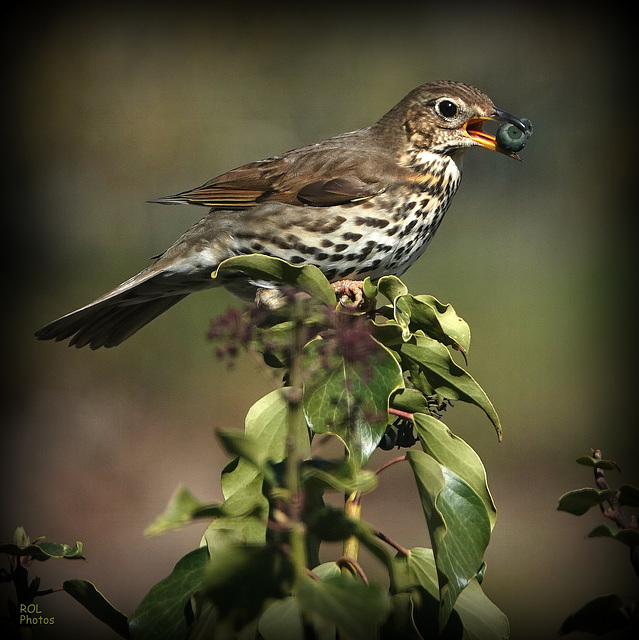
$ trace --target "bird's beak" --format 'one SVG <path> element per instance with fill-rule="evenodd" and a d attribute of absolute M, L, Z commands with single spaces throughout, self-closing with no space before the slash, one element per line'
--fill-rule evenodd
<path fill-rule="evenodd" d="M 498 144 L 496 138 L 492 135 L 483 131 L 483 123 L 489 121 L 512 124 L 522 131 L 527 136 L 532 135 L 532 127 L 531 127 L 518 118 L 502 110 L 495 108 L 492 115 L 485 117 L 470 118 L 463 128 L 466 135 L 472 139 L 475 143 L 490 150 L 499 152 L 518 160 L 521 160 L 517 153 L 501 148 Z"/>

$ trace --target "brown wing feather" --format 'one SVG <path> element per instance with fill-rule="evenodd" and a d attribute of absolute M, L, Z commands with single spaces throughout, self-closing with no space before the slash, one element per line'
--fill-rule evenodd
<path fill-rule="evenodd" d="M 370 198 L 382 189 L 381 183 L 398 170 L 395 158 L 390 158 L 386 149 L 372 150 L 365 130 L 358 130 L 317 144 L 293 150 L 282 155 L 244 165 L 216 177 L 199 187 L 152 201 L 163 204 L 194 204 L 218 208 L 245 208 L 269 201 L 299 205 L 326 206 L 346 203 Z M 367 148 L 361 144 L 366 138 L 369 142 Z"/>

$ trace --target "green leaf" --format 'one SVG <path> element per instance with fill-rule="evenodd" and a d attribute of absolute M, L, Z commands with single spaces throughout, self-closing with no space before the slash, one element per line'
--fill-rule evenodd
<path fill-rule="evenodd" d="M 304 640 L 304 633 L 301 621 L 300 611 L 297 605 L 295 598 L 291 597 L 276 600 L 269 605 L 259 619 L 258 624 L 258 630 L 262 639 L 266 640 Z"/>
<path fill-rule="evenodd" d="M 619 471 L 621 470 L 618 464 L 611 460 L 606 460 L 592 457 L 588 456 L 583 456 L 576 459 L 576 462 L 583 465 L 605 470 L 615 470 Z"/>
<path fill-rule="evenodd" d="M 394 303 L 397 297 L 408 294 L 408 289 L 404 283 L 397 277 L 393 275 L 389 275 L 387 276 L 382 276 L 377 283 L 377 290 L 383 295 L 392 303 Z"/>
<path fill-rule="evenodd" d="M 619 502 L 621 506 L 626 506 L 639 507 L 639 490 L 636 486 L 630 485 L 622 485 L 619 490 L 620 492 L 619 498 Z"/>
<path fill-rule="evenodd" d="M 124 638 L 129 638 L 129 630 L 127 617 L 112 605 L 96 587 L 91 582 L 81 579 L 66 580 L 63 584 L 63 589 L 68 593 L 99 620 L 108 626 L 119 635 Z"/>
<path fill-rule="evenodd" d="M 42 541 L 35 543 L 24 546 L 13 543 L 4 543 L 0 544 L 0 553 L 6 553 L 13 556 L 29 556 L 38 561 L 45 561 L 51 558 L 78 559 L 87 560 L 83 554 L 83 544 L 79 541 L 72 546 L 61 543 Z"/>
<path fill-rule="evenodd" d="M 622 629 L 629 624 L 629 615 L 624 608 L 620 597 L 614 593 L 597 597 L 569 616 L 563 623 L 559 631 L 559 635 L 565 635 L 573 632 L 580 631 L 597 635 L 602 635 Z"/>
<path fill-rule="evenodd" d="M 268 606 L 258 621 L 258 631 L 265 640 L 306 640 L 301 622 L 301 612 L 295 597 L 290 596 L 281 600 L 277 600 Z M 340 575 L 340 569 L 334 562 L 328 562 L 313 568 L 313 573 L 322 580 Z M 322 621 L 321 624 L 315 625 L 315 633 L 318 640 L 335 640 L 335 627 Z"/>
<path fill-rule="evenodd" d="M 465 589 L 461 592 L 455 605 L 455 611 L 460 617 L 464 631 L 463 640 L 502 640 L 510 637 L 510 630 L 507 616 L 487 597 L 477 579 L 473 579 Z"/>
<path fill-rule="evenodd" d="M 439 590 L 437 572 L 433 550 L 429 548 L 419 547 L 411 548 L 409 556 L 398 555 L 394 558 L 393 563 L 395 567 L 396 581 L 395 587 L 397 592 L 408 591 L 417 586 L 421 586 L 424 590 L 439 601 Z"/>
<path fill-rule="evenodd" d="M 444 305 L 431 296 L 419 296 L 405 295 L 396 298 L 394 318 L 404 329 L 404 339 L 408 340 L 414 332 L 421 330 L 428 336 L 443 344 L 454 347 L 465 355 L 470 345 L 470 330 L 467 324 L 458 316 L 450 305 Z"/>
<path fill-rule="evenodd" d="M 245 421 L 245 434 L 260 442 L 261 447 L 265 450 L 267 457 L 274 462 L 280 462 L 284 459 L 286 452 L 286 440 L 288 412 L 288 405 L 280 389 L 271 392 L 256 402 L 248 411 Z M 305 455 L 310 455 L 310 440 L 308 430 L 303 424 L 298 435 L 299 444 L 304 443 Z"/>
<path fill-rule="evenodd" d="M 387 617 L 390 610 L 389 595 L 377 584 L 367 585 L 349 576 L 335 575 L 320 581 L 305 576 L 299 583 L 297 589 L 297 600 L 300 607 L 309 615 L 318 616 L 327 622 L 334 624 L 344 635 L 353 640 L 369 640 L 375 637 L 377 629 Z"/>
<path fill-rule="evenodd" d="M 268 256 L 255 254 L 251 255 L 236 256 L 223 261 L 212 275 L 213 279 L 225 272 L 235 272 L 240 271 L 255 280 L 260 280 L 275 284 L 289 285 L 307 293 L 321 303 L 334 307 L 336 303 L 335 293 L 327 279 L 318 268 L 312 265 L 294 266 L 283 260 Z"/>
<path fill-rule="evenodd" d="M 419 389 L 427 395 L 434 391 L 443 397 L 452 400 L 459 400 L 474 404 L 484 410 L 486 414 L 493 424 L 501 441 L 501 427 L 499 418 L 492 404 L 485 393 L 471 375 L 453 361 L 447 348 L 439 342 L 431 338 L 417 334 L 413 336 L 410 341 L 400 346 L 398 350 L 406 367 L 410 372 L 414 383 L 418 386 L 420 380 L 419 374 L 423 375 L 428 383 L 428 387 Z"/>
<path fill-rule="evenodd" d="M 206 572 L 206 581 L 203 591 L 205 599 L 210 600 L 216 608 L 219 622 L 226 627 L 237 630 L 256 619 L 270 600 L 283 598 L 290 594 L 294 578 L 293 568 L 288 557 L 279 548 L 259 545 L 234 545 L 226 548 L 223 553 L 217 553 L 212 556 Z"/>
<path fill-rule="evenodd" d="M 430 410 L 428 400 L 422 392 L 416 389 L 406 388 L 402 388 L 393 393 L 390 399 L 390 404 L 393 408 L 410 413 L 423 413 L 428 414 Z"/>
<path fill-rule="evenodd" d="M 225 500 L 222 506 L 225 516 L 210 523 L 204 535 L 204 540 L 212 553 L 218 548 L 233 543 L 245 542 L 257 544 L 264 541 L 266 530 L 265 522 L 268 512 L 268 502 L 262 492 L 264 478 L 258 468 L 244 458 L 236 458 L 227 465 L 222 474 L 222 490 Z M 249 409 L 245 421 L 245 435 L 255 441 L 259 442 L 260 451 L 251 454 L 258 460 L 268 459 L 276 463 L 284 459 L 287 428 L 288 406 L 280 390 L 274 390 L 259 400 Z M 308 431 L 302 424 L 303 432 L 298 435 L 300 442 L 306 442 L 307 451 L 311 449 Z M 232 515 L 253 513 L 254 517 L 234 517 Z"/>
<path fill-rule="evenodd" d="M 395 561 L 398 592 L 410 592 L 416 588 L 420 589 L 419 597 L 413 606 L 424 609 L 417 614 L 420 630 L 424 633 L 430 630 L 431 635 L 437 631 L 437 610 L 431 613 L 432 603 L 439 601 L 437 570 L 432 549 L 418 547 L 410 550 L 410 556 L 396 556 Z M 453 608 L 463 626 L 464 640 L 500 640 L 509 637 L 509 627 L 507 617 L 486 596 L 477 580 L 473 578 L 459 596 Z M 430 622 L 427 618 L 435 616 L 435 623 Z M 432 602 L 424 602 L 429 595 Z M 443 637 L 448 637 L 448 626 Z"/>
<path fill-rule="evenodd" d="M 382 323 L 376 322 L 372 322 L 373 331 L 373 335 L 376 340 L 388 348 L 395 349 L 404 343 L 404 328 L 398 324 L 395 320 L 388 320 Z"/>
<path fill-rule="evenodd" d="M 165 510 L 152 524 L 148 526 L 144 533 L 148 536 L 153 536 L 158 535 L 166 531 L 183 527 L 193 521 L 194 519 L 206 517 L 211 518 L 220 516 L 222 512 L 219 505 L 206 504 L 199 501 L 184 485 L 179 485 L 172 496 Z"/>
<path fill-rule="evenodd" d="M 340 437 L 348 449 L 353 462 L 359 467 L 366 463 L 380 442 L 388 423 L 388 407 L 389 397 L 393 391 L 403 385 L 403 377 L 398 363 L 391 353 L 368 334 L 361 332 L 358 337 L 360 349 L 366 352 L 366 357 L 352 357 L 341 350 L 330 340 L 315 339 L 306 345 L 303 352 L 302 367 L 309 375 L 305 384 L 304 401 L 304 412 L 310 428 L 316 433 L 331 433 Z"/>
<path fill-rule="evenodd" d="M 343 510 L 326 504 L 323 508 L 313 510 L 308 516 L 306 523 L 309 531 L 319 539 L 324 541 L 333 542 L 341 541 L 353 535 L 356 527 L 355 523 L 344 514 Z"/>
<path fill-rule="evenodd" d="M 589 533 L 586 537 L 590 538 L 605 537 L 610 537 L 632 548 L 632 547 L 639 546 L 639 531 L 635 529 L 620 529 L 614 530 L 605 525 L 599 525 Z"/>
<path fill-rule="evenodd" d="M 415 302 L 413 311 L 411 313 L 411 320 L 415 330 L 422 329 L 429 336 L 458 349 L 464 354 L 469 350 L 471 337 L 469 325 L 458 316 L 451 304 L 444 304 L 432 296 L 428 295 L 418 295 L 414 297 Z M 427 311 L 428 307 L 432 311 Z"/>
<path fill-rule="evenodd" d="M 365 297 L 371 299 L 376 298 L 378 294 L 378 290 L 377 286 L 372 284 L 370 277 L 366 277 L 363 282 L 362 290 Z"/>
<path fill-rule="evenodd" d="M 461 351 L 465 355 L 470 345 L 470 330 L 467 323 L 458 316 L 451 305 L 442 303 L 432 296 L 426 295 L 414 296 L 408 293 L 407 287 L 396 276 L 384 276 L 378 281 L 377 288 L 391 303 L 392 309 L 384 307 L 378 311 L 383 315 L 393 319 L 402 330 L 403 339 L 407 341 L 416 330 L 423 330 L 425 334 L 442 343 L 453 347 Z"/>
<path fill-rule="evenodd" d="M 224 449 L 231 455 L 247 461 L 252 465 L 264 476 L 271 482 L 275 481 L 272 470 L 266 463 L 269 459 L 269 452 L 262 445 L 261 441 L 237 430 L 230 430 L 217 429 L 216 434 Z"/>
<path fill-rule="evenodd" d="M 584 488 L 571 491 L 561 496 L 556 509 L 577 515 L 584 515 L 591 507 L 600 505 L 610 497 L 616 494 L 616 490 L 606 489 Z"/>
<path fill-rule="evenodd" d="M 432 416 L 417 412 L 414 416 L 414 422 L 417 434 L 424 450 L 443 466 L 449 469 L 463 480 L 481 501 L 490 522 L 491 531 L 494 526 L 496 519 L 496 508 L 491 494 L 488 487 L 485 468 L 476 452 L 462 439 L 451 432 L 446 425 Z"/>
<path fill-rule="evenodd" d="M 445 628 L 459 594 L 479 572 L 483 563 L 483 555 L 490 537 L 491 519 L 484 502 L 467 483 L 451 470 L 441 465 L 431 456 L 424 452 L 412 450 L 406 454 L 414 474 L 431 538 L 438 575 L 440 599 L 440 611 L 439 626 L 441 631 Z"/>
<path fill-rule="evenodd" d="M 187 623 L 185 611 L 191 597 L 203 584 L 205 568 L 210 555 L 205 547 L 200 547 L 180 559 L 169 576 L 153 586 L 129 619 L 129 629 L 132 640 L 173 640 L 186 637 Z"/>
<path fill-rule="evenodd" d="M 373 490 L 377 485 L 377 475 L 371 471 L 360 469 L 349 459 L 337 461 L 333 461 L 318 459 L 313 459 L 304 463 L 301 468 L 301 480 L 305 486 L 311 483 L 325 489 L 336 490 L 344 494 L 350 494 L 354 492 L 367 493 Z"/>

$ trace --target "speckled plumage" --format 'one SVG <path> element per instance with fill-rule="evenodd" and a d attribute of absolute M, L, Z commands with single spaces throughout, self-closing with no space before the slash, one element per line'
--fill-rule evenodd
<path fill-rule="evenodd" d="M 223 260 L 236 255 L 260 253 L 281 258 L 295 264 L 315 264 L 333 282 L 343 279 L 377 278 L 386 274 L 401 275 L 419 258 L 434 235 L 459 185 L 461 156 L 471 147 L 480 146 L 499 151 L 494 138 L 480 129 L 485 120 L 509 121 L 524 130 L 521 121 L 496 108 L 484 93 L 461 83 L 437 82 L 417 87 L 374 125 L 231 170 L 194 189 L 156 200 L 163 204 L 194 204 L 211 207 L 210 211 L 146 269 L 90 304 L 47 325 L 35 334 L 40 339 L 70 340 L 71 345 L 95 348 L 116 346 L 188 294 L 217 285 L 210 275 Z M 222 283 L 236 293 L 247 294 L 246 282 L 233 278 Z"/>

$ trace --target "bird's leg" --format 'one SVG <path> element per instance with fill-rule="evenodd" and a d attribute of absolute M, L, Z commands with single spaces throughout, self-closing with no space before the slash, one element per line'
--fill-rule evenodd
<path fill-rule="evenodd" d="M 351 311 L 369 311 L 372 307 L 374 310 L 375 301 L 366 297 L 363 292 L 363 281 L 351 280 L 341 280 L 330 284 L 338 297 L 340 305 Z M 257 306 L 271 311 L 274 311 L 284 306 L 290 299 L 290 295 L 277 288 L 272 289 L 258 289 L 255 296 L 255 302 Z M 301 292 L 296 292 L 294 296 L 308 297 L 308 294 Z"/>
<path fill-rule="evenodd" d="M 365 299 L 363 291 L 363 281 L 349 280 L 340 280 L 331 284 L 342 306 L 352 309 L 357 309 L 362 305 Z"/>
<path fill-rule="evenodd" d="M 363 281 L 351 280 L 341 280 L 330 284 L 338 297 L 340 305 L 350 311 L 359 311 L 374 315 L 376 301 L 366 297 L 363 291 Z"/>
<path fill-rule="evenodd" d="M 255 304 L 259 307 L 271 311 L 277 310 L 283 307 L 286 302 L 286 297 L 281 290 L 276 288 L 270 289 L 265 289 L 261 288 L 256 291 L 255 298 Z"/>

